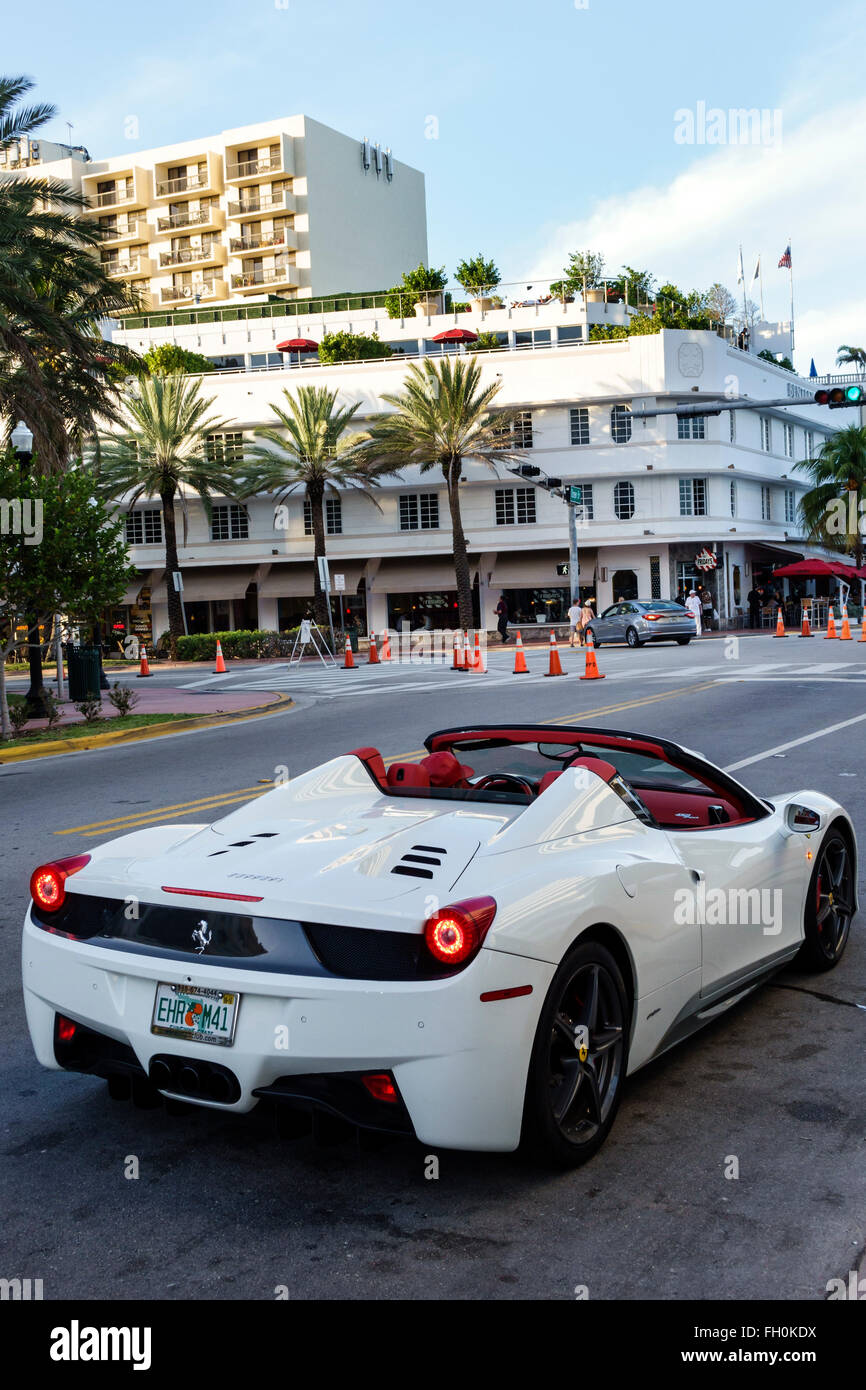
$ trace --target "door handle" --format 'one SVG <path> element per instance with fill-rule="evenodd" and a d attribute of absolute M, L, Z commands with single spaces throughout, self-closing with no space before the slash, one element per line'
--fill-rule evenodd
<path fill-rule="evenodd" d="M 701 882 L 705 880 L 705 874 L 701 869 L 690 868 L 689 871 L 692 877 L 695 882 Z"/>

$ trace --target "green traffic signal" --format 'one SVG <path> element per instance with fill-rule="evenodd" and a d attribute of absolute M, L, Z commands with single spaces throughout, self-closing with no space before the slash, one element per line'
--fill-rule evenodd
<path fill-rule="evenodd" d="M 845 391 L 846 400 L 851 403 L 858 403 L 862 401 L 863 397 L 863 389 L 859 386 L 849 386 Z"/>

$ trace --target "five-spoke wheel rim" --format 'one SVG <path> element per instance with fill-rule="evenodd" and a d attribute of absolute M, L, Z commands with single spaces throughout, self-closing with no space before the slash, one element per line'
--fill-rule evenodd
<path fill-rule="evenodd" d="M 620 993 L 609 971 L 600 963 L 590 963 L 580 967 L 571 977 L 561 993 L 551 1028 L 549 1059 L 549 1100 L 553 1119 L 563 1137 L 572 1145 L 579 1146 L 591 1141 L 605 1122 L 614 1103 L 621 1080 L 623 1056 L 624 1012 Z"/>
<path fill-rule="evenodd" d="M 817 868 L 814 909 L 818 945 L 828 960 L 835 960 L 844 949 L 853 915 L 853 878 L 851 860 L 847 847 L 841 838 L 834 837 L 822 849 Z"/>

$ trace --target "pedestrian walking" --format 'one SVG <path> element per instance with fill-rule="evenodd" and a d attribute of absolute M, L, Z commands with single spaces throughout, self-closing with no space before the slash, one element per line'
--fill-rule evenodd
<path fill-rule="evenodd" d="M 749 592 L 747 596 L 747 602 L 749 613 L 749 625 L 751 629 L 759 628 L 761 624 L 761 612 L 762 600 L 761 591 L 753 587 Z"/>
<path fill-rule="evenodd" d="M 507 643 L 508 639 L 508 631 L 509 613 L 507 601 L 503 591 L 498 602 L 495 611 L 498 619 L 497 626 L 503 644 Z"/>
<path fill-rule="evenodd" d="M 589 597 L 584 600 L 581 612 L 580 645 L 585 647 L 587 640 L 587 631 L 590 624 L 595 616 L 595 598 Z"/>
<path fill-rule="evenodd" d="M 578 599 L 575 598 L 568 610 L 568 616 L 570 628 L 569 643 L 570 647 L 582 645 L 582 608 Z"/>
<path fill-rule="evenodd" d="M 694 588 L 690 590 L 685 606 L 694 617 L 696 628 L 696 637 L 701 637 L 702 633 L 702 605 L 701 600 Z"/>
<path fill-rule="evenodd" d="M 714 605 L 711 591 L 705 586 L 701 586 L 699 593 L 702 610 L 702 626 L 708 630 L 711 630 L 713 625 L 713 613 Z"/>

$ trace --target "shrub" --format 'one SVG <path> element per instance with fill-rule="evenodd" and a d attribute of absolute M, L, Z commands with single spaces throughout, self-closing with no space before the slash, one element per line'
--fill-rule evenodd
<path fill-rule="evenodd" d="M 225 659 L 260 658 L 278 654 L 278 634 L 265 630 L 239 630 L 233 631 L 182 636 L 178 638 L 178 654 L 180 659 L 196 661 L 216 660 L 216 641 L 220 642 Z"/>
<path fill-rule="evenodd" d="M 53 729 L 62 719 L 62 709 L 53 693 L 47 689 L 43 689 L 42 696 L 43 701 L 46 712 L 45 716 L 48 729 Z"/>
<path fill-rule="evenodd" d="M 318 354 L 321 362 L 332 363 L 379 358 L 391 356 L 392 350 L 388 343 L 383 343 L 375 333 L 371 336 L 346 332 L 338 332 L 324 335 L 319 346 Z"/>
<path fill-rule="evenodd" d="M 102 716 L 102 706 L 101 699 L 97 699 L 89 698 L 75 704 L 74 707 L 83 717 L 86 723 L 91 723 L 96 721 Z"/>
<path fill-rule="evenodd" d="M 26 702 L 22 700 L 9 703 L 9 718 L 15 733 L 20 735 L 23 731 L 25 726 L 29 720 L 29 715 Z"/>
<path fill-rule="evenodd" d="M 116 684 L 108 696 L 110 702 L 115 708 L 121 717 L 126 716 L 139 702 L 139 694 L 127 686 Z"/>

